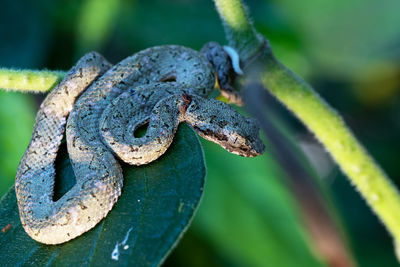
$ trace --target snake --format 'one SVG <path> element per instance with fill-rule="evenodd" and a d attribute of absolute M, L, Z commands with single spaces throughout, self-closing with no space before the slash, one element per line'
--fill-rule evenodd
<path fill-rule="evenodd" d="M 247 157 L 252 157 L 263 153 L 265 147 L 259 137 L 259 126 L 254 119 L 243 116 L 228 104 L 208 97 L 214 86 L 221 70 L 207 54 L 186 47 L 174 45 L 164 45 L 150 48 L 140 51 L 113 66 L 102 56 L 94 51 L 83 56 L 68 72 L 64 78 L 46 97 L 40 106 L 34 125 L 31 139 L 17 170 L 15 187 L 21 223 L 26 233 L 36 241 L 46 244 L 59 244 L 70 240 L 90 230 L 106 216 L 120 196 L 123 185 L 123 175 L 120 160 L 135 166 L 147 164 L 162 156 L 172 142 L 180 122 L 185 122 L 202 137 L 218 144 L 230 152 Z M 68 153 L 76 179 L 75 185 L 58 200 L 53 200 L 55 179 L 55 160 L 65 132 Z M 143 136 L 138 136 L 137 130 L 143 126 L 147 129 Z"/>

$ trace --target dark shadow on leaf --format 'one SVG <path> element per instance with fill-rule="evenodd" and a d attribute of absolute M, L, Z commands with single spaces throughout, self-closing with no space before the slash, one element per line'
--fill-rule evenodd
<path fill-rule="evenodd" d="M 76 181 L 73 169 L 69 159 L 67 150 L 67 146 L 66 142 L 64 138 L 60 146 L 56 159 L 55 165 L 56 173 L 54 189 L 53 201 L 57 201 L 76 184 Z"/>

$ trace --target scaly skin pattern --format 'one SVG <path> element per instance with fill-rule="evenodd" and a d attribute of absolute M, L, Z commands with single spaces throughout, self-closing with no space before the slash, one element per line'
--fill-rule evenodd
<path fill-rule="evenodd" d="M 116 158 L 133 165 L 146 164 L 159 158 L 171 144 L 179 123 L 186 122 L 203 137 L 219 144 L 232 153 L 249 157 L 261 154 L 265 148 L 258 136 L 259 127 L 253 119 L 245 118 L 228 105 L 219 101 L 206 98 L 213 88 L 215 81 L 215 69 L 203 54 L 185 47 L 171 45 L 150 48 L 142 51 L 112 66 L 97 53 L 88 53 L 69 72 L 65 78 L 46 98 L 42 104 L 37 116 L 31 141 L 21 161 L 17 172 L 15 186 L 21 221 L 25 231 L 34 239 L 45 244 L 59 244 L 74 238 L 94 227 L 111 209 L 119 197 L 123 183 L 122 170 Z M 69 156 L 76 176 L 76 184 L 57 201 L 53 201 L 55 172 L 54 164 L 59 146 L 65 129 Z M 143 137 L 135 137 L 136 128 L 146 124 L 148 129 Z"/>

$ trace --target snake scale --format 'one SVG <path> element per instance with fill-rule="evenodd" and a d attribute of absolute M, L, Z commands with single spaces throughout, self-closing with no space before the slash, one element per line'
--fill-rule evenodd
<path fill-rule="evenodd" d="M 59 244 L 74 238 L 94 227 L 110 211 L 120 195 L 123 184 L 123 173 L 116 157 L 132 165 L 142 165 L 155 160 L 163 154 L 171 143 L 180 122 L 187 122 L 199 135 L 220 145 L 230 152 L 249 157 L 261 154 L 264 150 L 264 146 L 258 136 L 259 128 L 254 120 L 241 115 L 227 104 L 207 97 L 214 87 L 216 74 L 220 71 L 203 53 L 180 46 L 169 45 L 150 48 L 139 52 L 113 66 L 100 55 L 93 52 L 82 57 L 61 82 L 50 92 L 41 105 L 37 115 L 31 140 L 17 170 L 15 186 L 21 222 L 27 234 L 37 241 L 47 244 Z M 55 174 L 55 159 L 63 136 L 66 131 L 67 148 L 76 178 L 76 184 L 57 201 L 53 201 Z M 143 137 L 135 137 L 136 129 L 147 124 L 147 131 Z"/>

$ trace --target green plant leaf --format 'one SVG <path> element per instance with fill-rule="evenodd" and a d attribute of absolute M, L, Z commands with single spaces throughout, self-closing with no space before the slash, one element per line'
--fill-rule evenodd
<path fill-rule="evenodd" d="M 124 185 L 121 197 L 109 215 L 92 230 L 77 238 L 64 244 L 50 246 L 38 243 L 29 237 L 24 231 L 20 223 L 14 188 L 10 189 L 0 202 L 0 247 L 2 263 L 8 266 L 45 266 L 115 266 L 154 266 L 160 263 L 174 246 L 179 238 L 186 229 L 199 203 L 204 188 L 205 167 L 202 149 L 196 135 L 186 126 L 181 126 L 172 145 L 162 157 L 153 163 L 144 166 L 134 167 L 123 165 L 124 177 Z M 73 184 L 73 173 L 64 145 L 61 149 L 61 155 L 57 160 L 58 180 L 56 184 L 56 191 L 62 192 Z"/>

